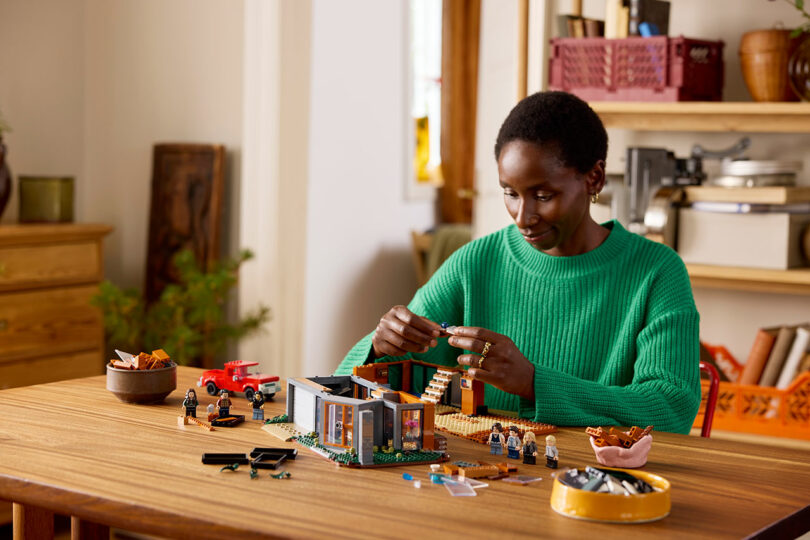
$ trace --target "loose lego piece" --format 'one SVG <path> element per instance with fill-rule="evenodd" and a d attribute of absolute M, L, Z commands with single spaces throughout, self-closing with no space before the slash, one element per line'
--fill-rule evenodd
<path fill-rule="evenodd" d="M 507 453 L 507 457 L 511 459 L 520 459 L 521 442 L 519 436 L 519 429 L 514 425 L 510 425 L 508 429 L 509 435 L 506 442 Z"/>
<path fill-rule="evenodd" d="M 546 467 L 556 469 L 558 466 L 558 451 L 556 445 L 556 438 L 552 435 L 548 435 L 546 438 L 545 456 L 546 458 Z"/>
<path fill-rule="evenodd" d="M 252 405 L 253 415 L 252 419 L 255 420 L 264 421 L 264 408 L 265 400 L 263 392 L 256 392 L 248 399 Z"/>
<path fill-rule="evenodd" d="M 233 453 L 204 453 L 202 456 L 202 463 L 205 464 L 249 464 L 249 460 L 245 454 Z"/>
<path fill-rule="evenodd" d="M 227 390 L 221 390 L 220 395 L 216 403 L 217 411 L 219 417 L 225 417 L 229 416 L 231 401 Z"/>
<path fill-rule="evenodd" d="M 444 481 L 445 487 L 452 496 L 477 496 L 475 489 L 465 482 Z"/>
<path fill-rule="evenodd" d="M 231 416 L 213 418 L 211 421 L 211 426 L 224 427 L 233 427 L 244 422 L 244 415 L 229 415 Z"/>
<path fill-rule="evenodd" d="M 623 432 L 619 431 L 612 427 L 608 433 L 602 427 L 587 427 L 585 431 L 592 439 L 592 444 L 598 447 L 613 446 L 619 446 L 625 448 L 630 448 L 637 442 L 652 432 L 653 426 L 648 426 L 643 430 L 637 426 L 632 426 L 629 431 Z"/>
<path fill-rule="evenodd" d="M 272 478 L 277 479 L 287 479 L 291 477 L 291 473 L 290 473 L 286 471 L 282 471 L 273 475 L 272 472 L 269 476 Z"/>
<path fill-rule="evenodd" d="M 250 453 L 250 457 L 254 458 L 259 456 L 261 454 L 269 454 L 274 455 L 279 454 L 283 454 L 285 458 L 291 460 L 295 460 L 298 454 L 298 448 L 266 447 L 255 447 Z"/>
<path fill-rule="evenodd" d="M 286 461 L 287 457 L 284 453 L 277 453 L 273 454 L 269 453 L 259 453 L 250 463 L 252 468 L 259 469 L 277 469 L 282 463 Z"/>
<path fill-rule="evenodd" d="M 528 431 L 524 433 L 523 444 L 521 450 L 523 457 L 523 463 L 528 464 L 535 465 L 538 447 L 537 448 L 535 433 Z"/>
<path fill-rule="evenodd" d="M 158 369 L 173 366 L 174 364 L 167 353 L 161 349 L 159 349 L 150 354 L 142 352 L 136 356 L 126 352 L 117 350 L 115 352 L 119 355 L 120 359 L 111 359 L 108 364 L 115 369 L 140 370 Z"/>
<path fill-rule="evenodd" d="M 524 486 L 534 482 L 541 481 L 542 479 L 541 477 L 537 477 L 522 475 L 512 476 L 503 479 L 503 482 L 508 483 L 516 484 L 522 486 Z"/>
<path fill-rule="evenodd" d="M 239 463 L 233 463 L 228 465 L 223 466 L 220 470 L 220 472 L 222 472 L 226 470 L 235 471 L 239 468 Z"/>
<path fill-rule="evenodd" d="M 182 405 L 185 411 L 185 416 L 190 416 L 196 418 L 196 410 L 198 403 L 196 392 L 193 388 L 189 388 L 186 392 Z"/>
<path fill-rule="evenodd" d="M 257 478 L 258 476 L 258 471 L 255 467 L 251 467 L 250 472 L 250 478 L 253 479 Z"/>
<path fill-rule="evenodd" d="M 503 426 L 497 422 L 491 427 L 491 432 L 489 437 L 490 453 L 496 455 L 503 455 L 503 447 L 507 444 L 503 432 Z"/>
<path fill-rule="evenodd" d="M 185 417 L 186 422 L 190 422 L 195 424 L 209 431 L 214 431 L 215 429 L 211 424 L 198 419 L 192 416 Z"/>

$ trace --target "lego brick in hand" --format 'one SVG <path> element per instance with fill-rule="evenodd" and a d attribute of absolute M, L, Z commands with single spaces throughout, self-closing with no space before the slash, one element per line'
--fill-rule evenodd
<path fill-rule="evenodd" d="M 593 437 L 588 438 L 595 453 L 597 461 L 602 465 L 611 467 L 628 468 L 637 468 L 646 464 L 648 454 L 650 450 L 652 442 L 652 436 L 648 434 L 636 441 L 630 448 L 625 448 L 621 446 L 597 446 Z"/>

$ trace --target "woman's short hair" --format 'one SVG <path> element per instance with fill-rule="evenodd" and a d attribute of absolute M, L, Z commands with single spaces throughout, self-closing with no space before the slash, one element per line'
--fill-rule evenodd
<path fill-rule="evenodd" d="M 559 158 L 565 166 L 575 168 L 579 173 L 584 174 L 591 170 L 598 161 L 606 159 L 608 140 L 606 131 L 599 117 L 587 103 L 572 94 L 558 91 L 537 92 L 521 100 L 511 111 L 500 128 L 495 145 L 495 159 L 499 159 L 502 150 L 507 143 L 518 140 L 556 148 Z"/>

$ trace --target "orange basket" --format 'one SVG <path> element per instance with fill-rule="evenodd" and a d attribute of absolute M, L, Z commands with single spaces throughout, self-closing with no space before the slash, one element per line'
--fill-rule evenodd
<path fill-rule="evenodd" d="M 742 385 L 731 382 L 721 382 L 719 386 L 719 394 L 713 422 L 714 429 L 800 439 L 810 440 L 810 371 L 799 375 L 785 390 L 755 385 Z M 731 379 L 735 379 L 743 369 L 724 347 L 706 346 L 723 372 Z M 702 400 L 700 410 L 693 426 L 699 429 L 702 424 L 705 405 L 709 384 L 707 380 L 702 380 Z"/>

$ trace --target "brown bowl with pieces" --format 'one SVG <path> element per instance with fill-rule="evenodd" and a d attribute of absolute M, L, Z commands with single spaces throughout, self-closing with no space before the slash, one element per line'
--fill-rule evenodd
<path fill-rule="evenodd" d="M 163 402 L 168 395 L 176 389 L 176 365 L 162 349 L 158 349 L 151 354 L 141 353 L 137 356 L 117 351 L 121 360 L 111 360 L 107 367 L 106 388 L 120 400 L 124 402 L 146 404 Z"/>

